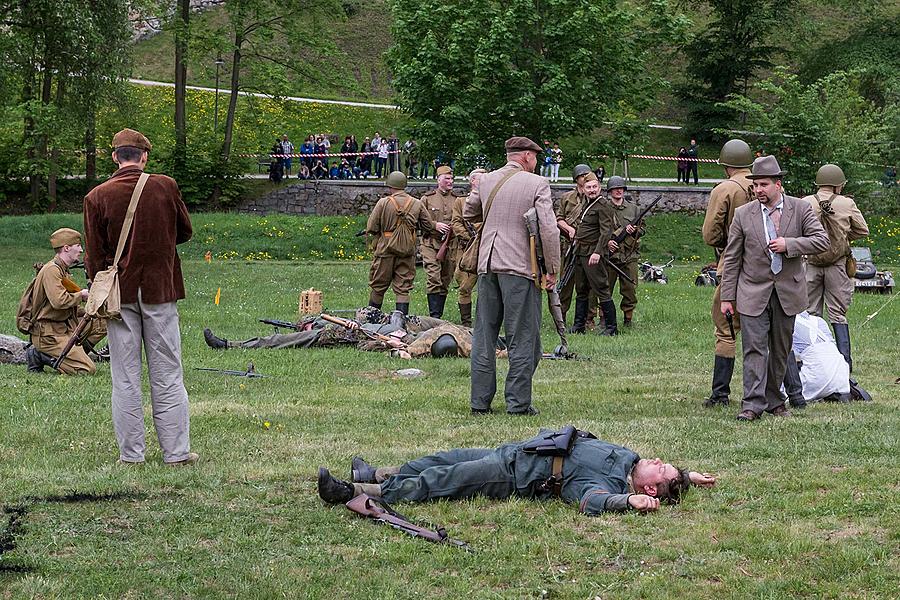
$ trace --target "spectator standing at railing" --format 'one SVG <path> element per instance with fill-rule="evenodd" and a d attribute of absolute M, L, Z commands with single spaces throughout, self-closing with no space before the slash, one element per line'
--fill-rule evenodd
<path fill-rule="evenodd" d="M 382 178 L 388 161 L 389 153 L 389 145 L 388 140 L 382 139 L 378 147 L 377 165 L 376 172 L 378 179 Z"/>
<path fill-rule="evenodd" d="M 325 147 L 325 152 L 329 151 L 331 146 L 331 142 L 329 137 L 327 134 L 321 133 L 323 134 L 318 134 L 322 141 L 322 145 Z"/>
<path fill-rule="evenodd" d="M 698 177 L 698 163 L 699 153 L 696 139 L 692 138 L 691 141 L 690 146 L 687 152 L 687 157 L 692 160 L 688 160 L 690 172 L 693 175 L 694 183 L 696 186 L 699 182 Z M 685 181 L 687 184 L 687 179 Z"/>
<path fill-rule="evenodd" d="M 388 172 L 399 171 L 400 169 L 399 153 L 400 147 L 400 142 L 395 132 L 392 132 L 388 140 L 389 150 L 388 162 L 389 164 Z"/>
<path fill-rule="evenodd" d="M 360 150 L 362 154 L 360 158 L 360 169 L 366 179 L 371 172 L 372 157 L 369 153 L 373 151 L 372 144 L 369 137 L 365 137 Z"/>
<path fill-rule="evenodd" d="M 294 145 L 290 142 L 287 134 L 283 134 L 281 142 L 281 152 L 284 156 L 283 159 L 284 173 L 290 177 L 292 165 L 292 155 L 294 151 Z"/>
<path fill-rule="evenodd" d="M 350 139 L 351 139 L 349 135 L 345 137 L 345 138 L 340 150 L 341 154 L 348 154 L 353 151 L 351 147 Z"/>
<path fill-rule="evenodd" d="M 359 146 L 357 141 L 355 137 L 355 135 L 351 135 L 350 138 L 350 152 L 355 153 L 359 152 Z"/>
<path fill-rule="evenodd" d="M 375 152 L 377 152 L 380 146 L 382 139 L 379 132 L 376 131 L 371 141 L 372 149 Z"/>
<path fill-rule="evenodd" d="M 420 179 L 424 179 L 428 178 L 429 174 L 430 161 L 425 158 L 419 153 L 420 168 L 419 177 Z"/>
<path fill-rule="evenodd" d="M 677 155 L 676 165 L 677 171 L 677 182 L 681 182 L 688 183 L 688 168 L 689 162 L 685 159 L 688 155 L 685 147 L 681 147 Z"/>
<path fill-rule="evenodd" d="M 405 163 L 406 171 L 410 177 L 415 177 L 418 158 L 417 153 L 418 149 L 415 139 L 411 138 L 406 141 L 403 147 L 403 151 L 405 156 Z"/>
<path fill-rule="evenodd" d="M 550 168 L 550 182 L 557 182 L 558 180 L 559 169 L 562 162 L 562 158 L 563 154 L 558 142 L 554 143 L 553 147 L 550 151 L 550 157 L 551 161 Z"/>
<path fill-rule="evenodd" d="M 315 148 L 311 134 L 306 139 L 300 148 L 301 160 L 302 164 L 305 168 L 306 172 L 306 177 L 308 177 L 313 167 L 313 159 L 311 155 L 315 152 Z M 303 177 L 303 171 L 301 170 L 300 176 Z"/>
<path fill-rule="evenodd" d="M 543 143 L 543 149 L 542 153 L 540 157 L 541 162 L 540 175 L 543 177 L 549 177 L 550 168 L 551 162 L 551 146 L 549 141 L 545 140 Z"/>
<path fill-rule="evenodd" d="M 270 151 L 269 179 L 275 183 L 281 182 L 283 175 L 283 164 L 281 139 L 280 141 L 276 136 L 275 142 Z"/>

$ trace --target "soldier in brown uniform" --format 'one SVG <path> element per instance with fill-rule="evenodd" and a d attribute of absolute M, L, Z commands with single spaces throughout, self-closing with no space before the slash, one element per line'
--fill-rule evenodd
<path fill-rule="evenodd" d="M 449 166 L 444 165 L 437 168 L 437 188 L 428 192 L 420 198 L 434 224 L 435 233 L 423 239 L 420 249 L 427 278 L 426 287 L 430 317 L 442 318 L 450 283 L 453 278 L 456 263 L 455 259 L 454 240 L 450 240 L 450 247 L 443 260 L 439 261 L 437 255 L 445 236 L 452 235 L 451 223 L 453 207 L 457 198 L 452 194 L 453 182 L 453 172 Z"/>
<path fill-rule="evenodd" d="M 557 220 L 557 226 L 560 232 L 560 251 L 563 262 L 561 266 L 563 272 L 566 268 L 565 259 L 574 240 L 577 228 L 580 223 L 582 209 L 587 205 L 583 202 L 586 198 L 583 185 L 587 174 L 591 173 L 590 167 L 585 164 L 580 164 L 573 167 L 572 176 L 576 187 L 562 196 L 559 200 L 554 202 L 554 209 Z M 564 288 L 559 291 L 560 303 L 564 321 L 570 308 L 575 286 L 575 278 L 571 277 Z"/>
<path fill-rule="evenodd" d="M 620 246 L 613 240 L 609 240 L 610 262 L 616 266 L 618 270 L 611 265 L 607 265 L 607 272 L 611 296 L 617 281 L 622 299 L 620 307 L 623 312 L 623 324 L 630 327 L 633 319 L 633 311 L 637 304 L 636 283 L 638 276 L 638 260 L 640 256 L 640 237 L 646 232 L 643 221 L 634 226 L 630 224 L 639 216 L 640 210 L 637 204 L 625 198 L 626 182 L 622 177 L 614 176 L 607 181 L 607 191 L 610 203 L 613 208 L 614 234 L 618 234 L 624 229 L 627 234 Z M 620 271 L 628 275 L 632 282 L 621 276 Z"/>
<path fill-rule="evenodd" d="M 454 277 L 459 289 L 459 298 L 458 303 L 462 326 L 472 327 L 472 292 L 477 282 L 477 275 L 473 273 L 468 273 L 459 268 L 457 259 L 453 261 L 457 265 Z M 462 217 L 463 208 L 468 196 L 462 196 L 457 198 L 453 206 L 451 223 L 453 234 L 457 241 L 457 250 L 464 248 L 471 242 L 472 236 Z M 484 169 L 479 168 L 473 170 L 468 177 L 471 190 L 477 190 L 481 175 L 488 172 Z"/>
<path fill-rule="evenodd" d="M 584 333 L 589 307 L 589 294 L 592 290 L 599 300 L 605 323 L 600 335 L 617 335 L 617 327 L 615 306 L 611 298 L 607 274 L 608 243 L 613 230 L 614 219 L 612 206 L 607 200 L 601 197 L 599 182 L 594 174 L 586 175 L 584 186 L 588 204 L 583 210 L 582 220 L 577 229 L 575 238 L 577 262 L 574 277 L 576 281 L 576 301 L 574 321 L 572 331 L 576 333 Z"/>
<path fill-rule="evenodd" d="M 851 345 L 846 314 L 852 299 L 854 284 L 848 272 L 848 259 L 851 255 L 850 242 L 867 236 L 869 231 L 866 221 L 853 200 L 841 194 L 846 178 L 840 167 L 833 164 L 825 164 L 818 170 L 816 178 L 817 193 L 803 199 L 811 204 L 815 213 L 829 234 L 830 248 L 824 252 L 808 257 L 806 276 L 809 299 L 809 313 L 824 318 L 823 308 L 827 307 L 828 317 L 834 331 L 836 345 L 852 370 Z"/>
<path fill-rule="evenodd" d="M 80 233 L 72 229 L 64 228 L 56 231 L 50 237 L 51 245 L 57 253 L 54 259 L 43 266 L 35 279 L 31 297 L 32 309 L 31 347 L 26 351 L 28 370 L 32 372 L 42 371 L 44 366 L 50 366 L 59 355 L 73 334 L 81 317 L 80 305 L 87 299 L 88 291 L 79 289 L 70 276 L 69 267 L 77 261 L 83 252 Z M 96 372 L 96 367 L 87 353 L 106 335 L 105 320 L 95 319 L 82 337 L 82 345 L 73 347 L 59 366 L 59 372 L 69 375 Z"/>
<path fill-rule="evenodd" d="M 723 275 L 723 253 L 728 241 L 728 234 L 736 209 L 752 199 L 752 182 L 748 177 L 753 160 L 751 149 L 747 143 L 739 139 L 732 139 L 725 143 L 720 151 L 719 164 L 724 167 L 727 179 L 715 186 L 710 195 L 702 230 L 704 242 L 715 249 L 718 260 L 717 275 L 720 281 Z M 715 333 L 715 356 L 711 395 L 703 404 L 707 407 L 728 404 L 735 359 L 736 340 L 732 339 L 728 323 L 720 309 L 720 287 L 717 286 L 714 293 L 711 312 Z M 733 316 L 733 326 L 735 334 L 740 332 L 740 318 L 736 312 Z"/>
<path fill-rule="evenodd" d="M 376 237 L 370 274 L 370 306 L 381 308 L 386 290 L 392 287 L 396 297 L 396 309 L 406 315 L 409 311 L 409 294 L 413 285 L 416 270 L 415 266 L 416 228 L 428 233 L 434 232 L 435 225 L 421 202 L 404 191 L 407 184 L 407 176 L 398 170 L 389 174 L 385 181 L 390 193 L 378 201 L 367 221 L 366 233 Z"/>

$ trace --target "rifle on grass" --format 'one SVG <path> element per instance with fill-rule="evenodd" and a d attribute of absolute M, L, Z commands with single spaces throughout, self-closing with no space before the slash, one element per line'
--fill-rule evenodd
<path fill-rule="evenodd" d="M 302 324 L 293 323 L 281 320 L 273 319 L 259 319 L 259 322 L 270 325 L 274 327 L 277 333 L 279 328 L 289 329 L 295 331 L 300 330 Z"/>
<path fill-rule="evenodd" d="M 195 370 L 220 373 L 226 375 L 236 376 L 250 378 L 265 378 L 269 376 L 261 374 L 256 371 L 255 366 L 252 362 L 250 362 L 246 371 L 234 370 L 227 370 L 212 368 L 195 368 Z"/>
<path fill-rule="evenodd" d="M 471 548 L 466 542 L 449 537 L 444 527 L 438 526 L 430 528 L 414 524 L 406 517 L 392 509 L 388 504 L 365 494 L 360 494 L 346 503 L 346 507 L 351 511 L 359 515 L 390 526 L 414 537 L 422 538 L 434 543 L 450 545 L 471 552 Z"/>
<path fill-rule="evenodd" d="M 629 222 L 626 226 L 621 228 L 621 230 L 618 234 L 614 234 L 611 238 L 617 245 L 621 245 L 624 240 L 628 235 L 627 230 L 628 225 L 635 227 L 640 223 L 649 212 L 662 198 L 662 194 L 658 194 L 655 199 L 640 212 L 636 218 Z"/>
<path fill-rule="evenodd" d="M 52 369 L 58 370 L 65 358 L 75 345 L 81 343 L 81 339 L 90 323 L 92 317 L 86 314 L 85 314 L 78 323 L 72 335 L 57 358 L 53 362 L 51 365 Z"/>
<path fill-rule="evenodd" d="M 370 331 L 360 326 L 358 322 L 349 319 L 345 319 L 324 313 L 319 316 L 324 320 L 336 324 L 348 329 L 360 331 L 364 335 L 372 340 L 384 343 L 392 348 L 403 349 L 408 346 L 397 338 Z"/>

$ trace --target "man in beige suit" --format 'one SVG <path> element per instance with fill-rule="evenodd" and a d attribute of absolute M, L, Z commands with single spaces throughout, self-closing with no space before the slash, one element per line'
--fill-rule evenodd
<path fill-rule="evenodd" d="M 739 311 L 743 333 L 743 401 L 738 420 L 753 421 L 765 411 L 777 416 L 790 416 L 780 391 L 792 338 L 795 316 L 807 308 L 808 300 L 802 255 L 819 253 L 828 247 L 828 236 L 808 203 L 784 194 L 782 186 L 783 173 L 774 155 L 755 159 L 750 176 L 756 200 L 737 208 L 730 228 L 724 256 L 724 269 L 720 294 L 722 315 Z"/>
<path fill-rule="evenodd" d="M 509 367 L 504 394 L 508 414 L 533 415 L 538 412 L 532 405 L 532 379 L 541 356 L 540 328 L 542 290 L 532 278 L 528 235 L 523 216 L 531 207 L 536 208 L 548 277 L 543 283 L 548 289 L 554 285 L 560 264 L 558 234 L 549 185 L 546 179 L 533 173 L 541 147 L 527 137 L 513 137 L 506 141 L 507 163 L 504 167 L 483 175 L 479 186 L 470 193 L 463 210 L 463 218 L 484 223 L 479 251 L 477 305 L 471 357 L 471 409 L 473 414 L 488 413 L 497 388 L 496 379 L 495 348 L 501 326 L 505 331 L 509 355 Z"/>

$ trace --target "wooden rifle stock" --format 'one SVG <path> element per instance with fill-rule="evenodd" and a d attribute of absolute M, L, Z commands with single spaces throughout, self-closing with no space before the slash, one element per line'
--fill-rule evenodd
<path fill-rule="evenodd" d="M 452 229 L 444 236 L 443 241 L 437 253 L 436 257 L 438 261 L 444 261 L 446 257 L 449 247 L 449 243 L 453 236 Z"/>
<path fill-rule="evenodd" d="M 373 332 L 363 328 L 355 321 L 334 316 L 323 313 L 320 316 L 322 319 L 349 329 L 357 329 L 372 340 L 383 342 L 393 348 L 405 348 L 406 344 L 396 338 Z"/>
<path fill-rule="evenodd" d="M 79 343 L 81 338 L 90 322 L 91 318 L 89 315 L 84 315 L 77 325 L 75 330 L 60 354 L 54 361 L 51 366 L 53 369 L 58 370 L 64 359 L 74 346 Z"/>
<path fill-rule="evenodd" d="M 449 537 L 445 529 L 439 526 L 431 529 L 410 522 L 408 518 L 392 509 L 388 504 L 365 494 L 360 494 L 346 503 L 346 507 L 351 511 L 359 515 L 390 526 L 415 537 L 419 537 L 435 543 L 451 545 L 471 552 L 471 548 L 464 542 Z"/>

